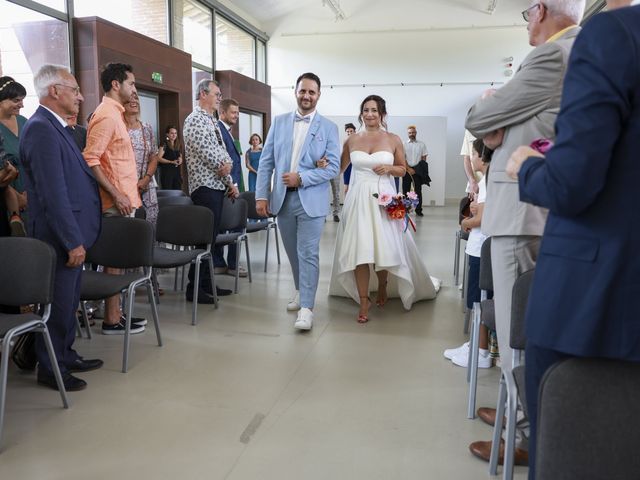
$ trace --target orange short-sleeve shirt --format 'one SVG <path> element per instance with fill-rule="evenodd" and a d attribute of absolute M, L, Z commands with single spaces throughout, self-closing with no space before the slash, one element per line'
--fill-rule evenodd
<path fill-rule="evenodd" d="M 137 186 L 138 179 L 134 153 L 123 116 L 124 108 L 121 104 L 105 95 L 93 114 L 88 126 L 86 146 L 83 155 L 89 167 L 100 165 L 105 176 L 114 187 L 129 198 L 133 208 L 141 207 L 141 201 Z M 100 193 L 103 211 L 114 206 L 113 197 L 100 187 Z"/>

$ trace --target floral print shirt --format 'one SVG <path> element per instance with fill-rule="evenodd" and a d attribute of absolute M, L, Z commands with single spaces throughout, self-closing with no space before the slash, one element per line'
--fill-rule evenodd
<path fill-rule="evenodd" d="M 216 120 L 201 107 L 196 106 L 194 110 L 186 119 L 184 125 L 183 136 L 185 147 L 185 154 L 189 187 L 189 193 L 193 193 L 198 188 L 205 187 L 215 190 L 225 190 L 234 184 L 231 175 L 220 177 L 216 171 L 226 163 L 232 161 L 226 149 Z"/>

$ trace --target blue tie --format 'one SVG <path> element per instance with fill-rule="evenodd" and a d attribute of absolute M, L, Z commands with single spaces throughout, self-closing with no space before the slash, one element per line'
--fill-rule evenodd
<path fill-rule="evenodd" d="M 301 121 L 306 123 L 310 123 L 311 117 L 311 115 L 303 116 L 302 116 L 297 112 L 296 111 L 295 118 L 295 122 L 299 122 Z"/>

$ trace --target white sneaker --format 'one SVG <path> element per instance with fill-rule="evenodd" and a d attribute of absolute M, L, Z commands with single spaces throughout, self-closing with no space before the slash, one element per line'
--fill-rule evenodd
<path fill-rule="evenodd" d="M 446 349 L 444 352 L 444 356 L 445 358 L 450 360 L 459 353 L 464 351 L 468 351 L 469 347 L 469 342 L 465 342 L 464 344 L 456 348 L 450 349 Z"/>
<path fill-rule="evenodd" d="M 301 330 L 309 330 L 312 328 L 313 318 L 313 313 L 310 309 L 306 308 L 301 308 L 298 313 L 297 319 L 294 325 L 295 328 Z"/>
<path fill-rule="evenodd" d="M 489 354 L 489 350 L 480 349 L 478 359 L 478 368 L 482 368 L 484 369 L 492 367 L 492 360 Z M 467 368 L 469 360 L 469 349 L 467 349 L 459 353 L 451 359 L 453 364 L 462 367 Z"/>
<path fill-rule="evenodd" d="M 294 295 L 289 301 L 287 305 L 287 311 L 296 311 L 300 310 L 300 295 L 298 290 L 297 289 Z"/>

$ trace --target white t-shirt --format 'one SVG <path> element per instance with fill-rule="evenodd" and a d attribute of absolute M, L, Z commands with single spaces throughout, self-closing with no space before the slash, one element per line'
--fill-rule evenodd
<path fill-rule="evenodd" d="M 476 139 L 468 130 L 465 130 L 464 138 L 461 150 L 460 155 L 464 157 L 465 156 L 471 157 L 473 150 L 473 144 Z M 471 188 L 468 182 L 464 192 L 471 193 Z"/>
<path fill-rule="evenodd" d="M 487 236 L 483 234 L 480 227 L 476 227 L 470 231 L 466 246 L 465 253 L 471 256 L 477 257 L 481 257 L 481 248 Z M 486 185 L 485 176 L 478 182 L 479 191 L 476 203 L 481 204 L 485 202 L 486 194 Z"/>

